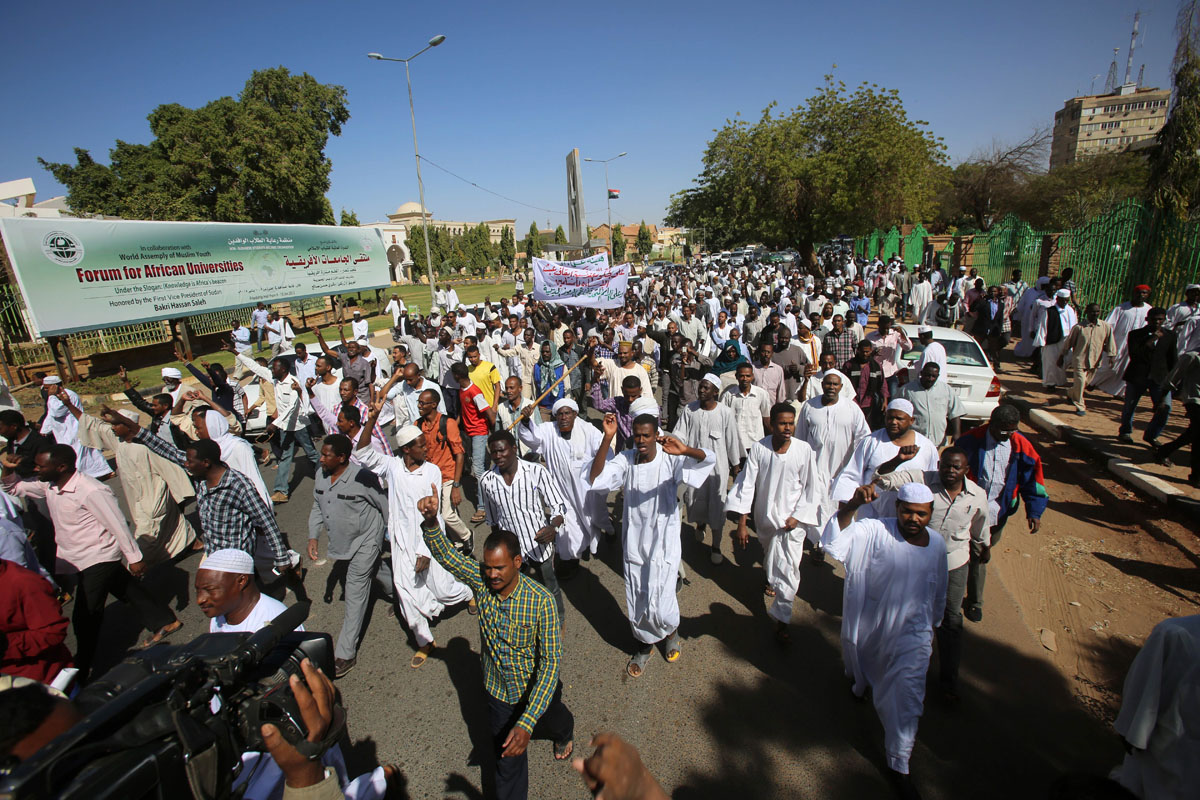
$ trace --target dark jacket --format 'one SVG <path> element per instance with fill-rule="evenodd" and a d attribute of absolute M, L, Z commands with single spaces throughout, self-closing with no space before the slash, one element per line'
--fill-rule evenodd
<path fill-rule="evenodd" d="M 1126 341 L 1130 360 L 1123 377 L 1126 382 L 1137 383 L 1147 383 L 1159 386 L 1163 385 L 1174 367 L 1176 360 L 1176 332 L 1164 329 L 1161 336 L 1154 336 L 1148 325 L 1130 332 Z"/>

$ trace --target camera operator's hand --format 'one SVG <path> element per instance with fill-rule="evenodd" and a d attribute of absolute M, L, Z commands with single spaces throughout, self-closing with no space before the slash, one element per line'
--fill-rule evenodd
<path fill-rule="evenodd" d="M 320 742 L 325 736 L 334 718 L 335 692 L 332 681 L 308 659 L 304 659 L 301 664 L 305 680 L 296 675 L 290 676 L 290 685 L 298 704 L 308 734 L 306 739 L 311 742 Z M 276 726 L 268 724 L 261 726 L 261 733 L 269 753 L 284 774 L 287 787 L 302 788 L 317 784 L 325 778 L 325 769 L 320 760 L 309 760 L 284 738 Z"/>

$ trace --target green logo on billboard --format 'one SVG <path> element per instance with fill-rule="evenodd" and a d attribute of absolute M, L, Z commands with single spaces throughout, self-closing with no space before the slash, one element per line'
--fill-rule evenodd
<path fill-rule="evenodd" d="M 42 241 L 42 249 L 47 258 L 65 266 L 73 266 L 79 263 L 83 258 L 85 253 L 84 248 L 80 241 L 72 235 L 63 231 L 53 231 L 45 235 Z"/>

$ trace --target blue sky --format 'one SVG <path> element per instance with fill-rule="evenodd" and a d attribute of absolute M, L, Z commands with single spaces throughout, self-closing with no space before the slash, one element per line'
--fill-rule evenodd
<path fill-rule="evenodd" d="M 1141 8 L 1143 33 L 1133 70 L 1145 63 L 1147 85 L 1168 86 L 1176 2 L 1164 0 L 1015 0 L 999 5 L 971 0 L 952 2 L 613 2 L 598 4 L 518 2 L 334 3 L 211 0 L 205 3 L 121 2 L 14 3 L 6 9 L 0 48 L 6 54 L 5 118 L 0 138 L 0 181 L 33 176 L 42 200 L 65 192 L 35 160 L 70 161 L 76 145 L 104 161 L 114 140 L 148 141 L 147 113 L 167 101 L 192 106 L 238 92 L 253 69 L 283 66 L 347 88 L 351 120 L 326 149 L 333 163 L 330 199 L 335 209 L 353 209 L 363 222 L 378 220 L 417 194 L 403 65 L 368 60 L 368 50 L 405 58 L 439 32 L 448 40 L 412 63 L 421 155 L 480 185 L 542 211 L 497 198 L 427 165 L 423 170 L 428 208 L 440 219 L 472 220 L 517 217 L 518 235 L 532 222 L 565 225 L 565 156 L 572 147 L 595 159 L 629 152 L 610 167 L 611 183 L 622 195 L 613 205 L 614 220 L 660 222 L 671 194 L 690 185 L 711 132 L 736 113 L 755 118 L 771 100 L 788 109 L 806 100 L 830 70 L 850 87 L 864 80 L 899 90 L 910 117 L 928 121 L 956 162 L 995 139 L 1015 140 L 1050 120 L 1065 98 L 1088 91 L 1093 74 L 1100 89 L 1116 46 L 1123 71 L 1134 9 Z M 604 174 L 600 165 L 583 165 L 587 220 L 595 226 L 605 220 Z"/>

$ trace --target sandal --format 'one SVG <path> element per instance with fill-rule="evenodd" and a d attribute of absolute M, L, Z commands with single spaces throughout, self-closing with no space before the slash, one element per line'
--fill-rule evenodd
<path fill-rule="evenodd" d="M 681 656 L 681 644 L 679 639 L 678 630 L 669 636 L 665 644 L 665 658 L 668 663 L 673 663 L 679 660 Z"/>
<path fill-rule="evenodd" d="M 557 760 L 561 761 L 570 758 L 573 751 L 573 740 L 569 740 L 563 744 L 554 743 L 553 747 L 554 757 Z"/>
<path fill-rule="evenodd" d="M 468 600 L 467 607 L 468 614 L 473 616 L 479 614 L 478 606 L 476 601 L 473 597 L 472 599 Z"/>
<path fill-rule="evenodd" d="M 171 625 L 165 626 L 151 636 L 140 642 L 134 649 L 138 651 L 144 650 L 160 643 L 179 630 L 183 627 L 182 621 L 176 620 L 173 628 Z"/>
<path fill-rule="evenodd" d="M 478 524 L 483 523 L 486 519 L 486 513 L 482 510 L 477 510 L 473 516 L 470 520 L 471 524 Z"/>
<path fill-rule="evenodd" d="M 776 591 L 768 583 L 764 588 L 764 595 L 772 598 L 776 596 Z"/>
<path fill-rule="evenodd" d="M 410 667 L 414 669 L 420 668 L 428 659 L 430 653 L 436 645 L 434 643 L 430 643 L 417 651 L 413 656 L 410 662 Z"/>
<path fill-rule="evenodd" d="M 632 655 L 628 663 L 626 670 L 628 675 L 633 678 L 639 678 L 643 675 L 645 664 L 647 663 L 652 652 L 652 648 L 648 647 Z"/>

